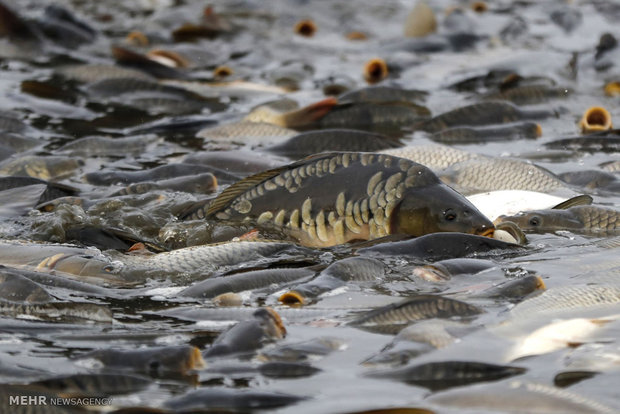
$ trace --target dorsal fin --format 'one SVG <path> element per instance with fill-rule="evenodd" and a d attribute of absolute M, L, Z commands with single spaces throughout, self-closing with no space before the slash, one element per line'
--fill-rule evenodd
<path fill-rule="evenodd" d="M 593 201 L 592 197 L 588 195 L 580 195 L 571 198 L 560 203 L 551 208 L 553 209 L 564 210 L 576 206 L 591 205 Z"/>
<path fill-rule="evenodd" d="M 209 207 L 207 214 L 207 218 L 211 218 L 215 214 L 225 209 L 235 198 L 263 182 L 269 179 L 277 176 L 284 172 L 305 164 L 310 161 L 314 161 L 328 157 L 334 154 L 333 152 L 313 155 L 290 164 L 261 172 L 243 179 L 234 183 L 223 191 L 218 196 Z"/>

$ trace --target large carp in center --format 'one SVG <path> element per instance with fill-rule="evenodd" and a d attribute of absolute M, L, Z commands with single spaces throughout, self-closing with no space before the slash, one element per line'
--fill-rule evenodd
<path fill-rule="evenodd" d="M 356 152 L 330 152 L 316 155 L 279 168 L 266 171 L 244 179 L 230 186 L 215 199 L 207 213 L 207 219 L 249 223 L 267 229 L 282 231 L 301 244 L 310 247 L 327 247 L 355 240 L 369 240 L 392 234 L 422 235 L 435 232 L 457 232 L 483 234 L 493 229 L 493 224 L 464 197 L 446 185 L 427 167 L 409 160 L 384 154 Z"/>

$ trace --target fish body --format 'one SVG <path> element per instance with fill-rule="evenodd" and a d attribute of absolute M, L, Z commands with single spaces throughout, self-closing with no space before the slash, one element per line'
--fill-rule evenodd
<path fill-rule="evenodd" d="M 415 128 L 432 133 L 442 130 L 459 126 L 480 126 L 515 122 L 520 121 L 538 119 L 549 117 L 554 114 L 549 111 L 525 111 L 510 103 L 499 101 L 490 101 L 461 107 L 445 113 L 436 116 L 427 121 L 419 123 Z"/>
<path fill-rule="evenodd" d="M 528 105 L 542 103 L 546 102 L 552 99 L 563 98 L 567 97 L 571 93 L 571 89 L 566 88 L 550 87 L 546 85 L 524 85 L 505 89 L 505 90 L 488 94 L 483 97 L 483 99 L 490 100 L 504 100 L 509 101 L 517 105 Z"/>
<path fill-rule="evenodd" d="M 407 234 L 415 236 L 441 231 L 459 231 L 469 233 L 481 233 L 491 228 L 490 222 L 459 194 L 439 182 L 436 176 L 425 166 L 403 159 L 382 154 L 345 152 L 324 154 L 252 176 L 234 184 L 219 195 L 209 208 L 207 218 L 250 223 L 283 230 L 304 246 L 322 247 L 345 243 L 352 240 L 367 240 L 391 234 Z"/>
<path fill-rule="evenodd" d="M 472 159 L 483 158 L 483 156 L 475 153 L 454 148 L 446 145 L 434 144 L 425 145 L 409 146 L 379 151 L 381 153 L 408 159 L 426 166 L 434 171 L 442 170 L 454 164 Z"/>
<path fill-rule="evenodd" d="M 520 123 L 510 124 L 494 127 L 475 128 L 473 127 L 459 127 L 442 130 L 431 135 L 430 137 L 433 141 L 448 144 L 462 144 L 492 142 L 501 142 L 522 139 L 534 139 L 540 137 L 542 133 L 542 129 L 539 124 L 532 122 L 522 122 Z"/>
<path fill-rule="evenodd" d="M 616 234 L 620 233 L 620 210 L 612 208 L 599 206 L 587 206 L 576 206 L 565 209 L 556 209 L 538 210 L 523 212 L 510 216 L 500 216 L 497 221 L 511 221 L 517 224 L 522 230 L 540 233 L 551 232 L 562 230 L 566 230 L 592 234 Z"/>
<path fill-rule="evenodd" d="M 395 102 L 412 103 L 416 103 L 424 100 L 428 93 L 424 91 L 416 90 L 411 90 L 387 86 L 372 86 L 343 93 L 338 97 L 338 101 L 342 103 L 353 102 L 384 103 Z"/>

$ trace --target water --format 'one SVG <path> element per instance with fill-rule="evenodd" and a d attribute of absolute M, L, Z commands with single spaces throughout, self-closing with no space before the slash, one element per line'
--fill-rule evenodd
<path fill-rule="evenodd" d="M 285 95 L 303 106 L 325 98 L 320 86 L 331 77 L 343 77 L 355 88 L 366 86 L 362 73 L 363 63 L 374 57 L 384 57 L 391 67 L 386 83 L 429 92 L 425 104 L 434 115 L 474 102 L 489 90 L 459 91 L 448 86 L 465 79 L 487 74 L 490 69 L 509 69 L 525 77 L 541 77 L 574 91 L 565 99 L 555 99 L 530 108 L 552 108 L 560 115 L 540 121 L 543 133 L 539 139 L 454 146 L 487 155 L 528 159 L 556 173 L 594 169 L 604 162 L 620 160 L 619 152 L 547 150 L 544 143 L 580 134 L 577 123 L 588 106 L 602 105 L 620 122 L 618 98 L 603 95 L 604 84 L 619 77 L 617 49 L 608 51 L 609 67 L 597 70 L 594 55 L 601 34 L 620 35 L 616 24 L 620 10 L 614 2 L 592 1 L 569 6 L 581 12 L 582 22 L 569 33 L 551 21 L 549 14 L 560 7 L 557 2 L 490 2 L 488 12 L 477 14 L 465 7 L 465 16 L 480 39 L 471 50 L 430 53 L 393 52 L 390 47 L 402 38 L 404 19 L 413 5 L 409 2 L 269 1 L 212 2 L 215 11 L 232 24 L 231 33 L 189 43 L 170 43 L 170 32 L 186 22 L 197 22 L 205 3 L 146 0 L 94 2 L 73 0 L 4 2 L 30 20 L 45 20 L 42 4 L 63 5 L 98 31 L 95 41 L 75 48 L 46 42 L 38 52 L 31 43 L 16 51 L 8 41 L 0 46 L 0 109 L 10 111 L 27 125 L 22 134 L 38 140 L 38 145 L 15 156 L 38 155 L 44 160 L 60 154 L 58 148 L 79 138 L 91 136 L 126 137 L 149 133 L 157 137 L 142 150 L 107 149 L 82 158 L 83 164 L 50 178 L 79 189 L 82 205 L 64 205 L 49 213 L 33 210 L 32 194 L 6 193 L 0 225 L 0 239 L 60 243 L 73 241 L 78 226 L 112 229 L 124 239 L 123 251 L 137 240 L 167 249 L 227 240 L 247 231 L 213 225 L 202 220 L 181 221 L 176 218 L 193 203 L 213 195 L 154 190 L 142 195 L 104 198 L 127 184 L 99 186 L 88 183 L 84 176 L 97 171 L 136 171 L 179 162 L 196 151 L 245 147 L 239 143 L 205 142 L 195 135 L 200 126 L 237 121 L 256 105 Z M 209 302 L 176 297 L 176 293 L 206 274 L 176 275 L 157 272 L 137 275 L 133 287 L 119 287 L 108 280 L 84 279 L 109 288 L 101 295 L 78 292 L 70 287 L 45 288 L 62 301 L 87 301 L 107 306 L 115 315 L 112 323 L 41 322 L 30 316 L 0 319 L 0 383 L 26 384 L 43 378 L 96 371 L 94 366 L 76 363 L 73 358 L 95 349 L 191 344 L 205 350 L 219 333 L 238 320 L 249 318 L 255 307 L 269 304 L 281 313 L 288 333 L 285 339 L 264 349 L 324 337 L 338 338 L 343 348 L 308 361 L 321 371 L 311 377 L 271 379 L 251 371 L 236 375 L 210 373 L 209 368 L 179 377 L 158 379 L 151 387 L 130 395 L 113 396 L 113 404 L 118 407 L 157 406 L 196 387 L 218 387 L 282 392 L 309 398 L 276 412 L 348 412 L 387 407 L 419 407 L 441 412 L 482 412 L 476 408 L 455 408 L 451 411 L 428 400 L 433 393 L 425 388 L 366 375 L 374 369 L 360 364 L 392 341 L 392 336 L 367 332 L 345 325 L 359 312 L 391 303 L 409 295 L 445 292 L 487 310 L 474 322 L 484 327 L 456 341 L 454 345 L 416 357 L 411 364 L 439 361 L 476 361 L 528 368 L 518 380 L 552 385 L 556 373 L 572 370 L 569 363 L 576 356 L 601 373 L 567 388 L 571 391 L 619 411 L 618 320 L 608 322 L 586 341 L 595 343 L 573 348 L 564 346 L 550 353 L 512 362 L 506 359 L 506 351 L 513 343 L 487 330 L 506 319 L 512 302 L 485 298 L 482 292 L 502 280 L 534 273 L 540 275 L 549 289 L 588 282 L 592 277 L 610 274 L 605 283 L 617 285 L 618 249 L 596 244 L 605 237 L 560 233 L 528 236 L 529 249 L 522 253 L 491 257 L 500 269 L 439 284 L 420 282 L 411 275 L 411 267 L 424 261 L 386 258 L 390 271 L 384 281 L 352 283 L 320 297 L 318 302 L 298 310 L 279 305 L 280 287 L 241 294 L 243 309 L 214 308 Z M 238 86 L 211 91 L 221 105 L 198 107 L 180 105 L 188 99 L 166 96 L 175 102 L 144 102 L 148 94 L 124 94 L 121 88 L 109 100 L 89 95 L 84 87 L 58 76 L 66 65 L 81 63 L 113 63 L 110 45 L 128 46 L 123 38 L 135 29 L 144 32 L 153 45 L 136 49 L 144 53 L 153 48 L 175 49 L 194 61 L 187 72 L 199 80 L 213 80 L 212 70 L 223 63 L 233 69 L 232 79 L 273 86 L 283 65 L 305 68 L 293 76 L 296 90 L 283 94 L 276 90 L 250 91 Z M 288 265 L 326 264 L 352 253 L 345 247 L 331 252 L 285 257 Z M 502 39 L 498 33 L 518 16 L 525 20 L 528 29 L 513 39 Z M 313 18 L 319 30 L 311 38 L 294 35 L 292 27 L 302 18 Z M 620 194 L 582 188 L 594 196 L 595 204 L 620 207 Z M 406 144 L 432 143 L 425 133 L 389 130 Z M 444 10 L 454 4 L 443 0 L 431 2 L 439 21 L 439 34 L 447 33 Z M 43 81 L 53 92 L 24 93 L 21 81 Z M 618 306 L 569 316 L 603 318 L 618 314 Z M 109 240 L 81 235 L 87 246 L 107 247 Z M 490 408 L 487 412 L 514 412 L 519 403 L 508 399 L 504 410 Z M 368 40 L 354 41 L 345 38 L 352 30 L 365 33 Z M 228 362 L 255 367 L 262 363 L 256 359 Z M 215 173 L 221 190 L 233 180 Z M 176 127 L 141 130 L 145 127 L 180 122 Z M 610 344 L 608 354 L 596 353 L 598 343 Z M 253 261 L 240 267 L 266 266 L 266 261 Z M 545 323 L 545 315 L 532 315 L 532 319 Z M 601 360 L 616 361 L 601 367 Z"/>

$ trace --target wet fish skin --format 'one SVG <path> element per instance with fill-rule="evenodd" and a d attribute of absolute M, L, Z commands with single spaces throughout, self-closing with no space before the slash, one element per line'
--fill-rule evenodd
<path fill-rule="evenodd" d="M 68 79 L 83 83 L 95 83 L 106 79 L 119 78 L 129 78 L 147 80 L 151 80 L 155 78 L 143 72 L 136 70 L 113 65 L 103 64 L 85 64 L 81 65 L 76 65 L 64 66 L 57 69 L 56 73 Z"/>
<path fill-rule="evenodd" d="M 399 143 L 383 135 L 359 130 L 340 128 L 326 129 L 304 132 L 294 136 L 282 143 L 265 148 L 265 151 L 294 159 L 298 159 L 313 154 L 330 151 L 348 151 L 375 152 L 389 148 L 395 148 L 400 146 Z"/>
<path fill-rule="evenodd" d="M 311 376 L 321 371 L 320 369 L 306 363 L 294 362 L 288 362 L 276 361 L 274 362 L 268 362 L 259 366 L 258 371 L 264 376 L 270 378 L 298 378 Z"/>
<path fill-rule="evenodd" d="M 186 345 L 181 345 L 177 346 L 165 346 L 146 348 L 134 350 L 118 349 L 101 349 L 85 353 L 78 356 L 75 360 L 93 359 L 99 361 L 107 371 L 130 371 L 133 373 L 141 373 L 155 377 L 159 377 L 171 374 L 180 374 L 184 375 L 193 370 L 204 368 L 205 364 L 200 352 L 197 347 Z"/>
<path fill-rule="evenodd" d="M 454 407 L 458 409 L 467 409 L 512 412 L 545 412 L 551 414 L 611 414 L 617 411 L 597 401 L 590 400 L 578 394 L 549 385 L 514 380 L 500 383 L 479 385 L 435 394 L 429 398 L 429 402 L 443 406 Z"/>
<path fill-rule="evenodd" d="M 462 144 L 492 142 L 501 142 L 520 139 L 535 139 L 541 136 L 542 130 L 539 124 L 532 122 L 519 122 L 521 123 L 509 124 L 504 126 L 480 128 L 468 127 L 459 127 L 442 130 L 431 135 L 430 137 L 433 141 L 446 144 Z"/>
<path fill-rule="evenodd" d="M 493 262 L 488 260 L 471 258 L 452 258 L 433 262 L 433 263 L 414 268 L 413 274 L 427 281 L 433 281 L 437 282 L 450 280 L 454 276 L 473 274 L 498 266 Z"/>
<path fill-rule="evenodd" d="M 491 101 L 466 106 L 438 115 L 431 119 L 417 124 L 413 127 L 430 133 L 434 133 L 442 130 L 459 126 L 480 126 L 546 118 L 554 115 L 552 111 L 536 110 L 525 111 L 509 103 L 500 101 Z"/>
<path fill-rule="evenodd" d="M 110 185 L 119 183 L 126 184 L 148 181 L 154 181 L 209 172 L 213 173 L 214 169 L 201 165 L 180 163 L 178 164 L 168 164 L 150 169 L 138 171 L 103 171 L 93 172 L 85 174 L 84 179 L 89 183 L 96 185 Z"/>
<path fill-rule="evenodd" d="M 259 359 L 268 361 L 297 362 L 301 362 L 320 357 L 325 356 L 337 350 L 345 347 L 345 343 L 341 339 L 330 337 L 318 337 L 302 342 L 293 343 L 278 345 L 272 348 L 261 350 L 259 354 Z"/>
<path fill-rule="evenodd" d="M 413 322 L 424 319 L 439 318 L 469 317 L 484 313 L 482 309 L 464 302 L 439 296 L 429 295 L 419 295 L 403 301 L 372 310 L 352 321 L 348 324 L 364 329 L 373 330 L 381 332 L 398 332 Z"/>
<path fill-rule="evenodd" d="M 238 355 L 251 354 L 262 347 L 264 344 L 284 338 L 286 334 L 286 330 L 278 314 L 272 308 L 260 308 L 254 312 L 251 319 L 239 322 L 228 330 L 222 333 L 204 353 L 205 358 L 223 357 L 233 355 Z"/>
<path fill-rule="evenodd" d="M 288 249 L 296 250 L 296 246 L 289 243 L 264 241 L 240 241 L 206 245 L 193 246 L 148 256 L 115 255 L 114 258 L 121 261 L 126 267 L 147 268 L 172 272 L 213 271 L 221 267 L 234 265 L 248 261 L 270 256 Z"/>
<path fill-rule="evenodd" d="M 500 216 L 496 221 L 514 221 L 522 230 L 532 232 L 543 233 L 566 230 L 594 234 L 598 233 L 611 235 L 620 232 L 620 213 L 617 209 L 598 206 L 575 206 L 564 210 L 560 209 L 537 210 L 519 213 L 513 216 Z"/>
<path fill-rule="evenodd" d="M 443 390 L 454 387 L 480 382 L 493 381 L 521 374 L 525 372 L 525 368 L 466 361 L 446 361 L 442 362 L 431 362 L 411 367 L 406 367 L 389 371 L 379 371 L 368 374 L 369 376 L 381 378 L 389 378 L 424 387 L 434 391 Z"/>
<path fill-rule="evenodd" d="M 402 127 L 407 127 L 430 117 L 431 113 L 429 109 L 423 106 L 415 104 L 399 104 L 385 103 L 381 104 L 367 103 L 352 103 L 350 104 L 339 104 L 329 111 L 326 115 L 319 119 L 316 125 L 320 128 L 354 128 L 368 130 L 398 129 Z"/>
<path fill-rule="evenodd" d="M 270 269 L 258 270 L 241 273 L 210 278 L 193 285 L 179 292 L 178 295 L 183 296 L 207 298 L 211 299 L 218 295 L 229 292 L 238 292 L 266 288 L 275 284 L 280 288 L 284 285 L 289 284 L 300 279 L 308 278 L 316 274 L 313 270 L 302 268 L 293 268 L 289 269 Z"/>
<path fill-rule="evenodd" d="M 110 395 L 125 394 L 141 391 L 153 383 L 152 380 L 137 375 L 98 373 L 91 374 L 77 374 L 66 376 L 54 377 L 34 382 L 31 385 L 39 386 L 47 390 L 65 395 L 78 396 L 109 397 Z"/>
<path fill-rule="evenodd" d="M 197 410 L 211 410 L 229 412 L 246 412 L 261 409 L 275 409 L 296 403 L 306 398 L 287 394 L 263 391 L 245 390 L 234 390 L 226 388 L 214 388 L 210 387 L 191 391 L 179 397 L 170 399 L 163 405 L 177 412 L 194 412 Z"/>
<path fill-rule="evenodd" d="M 496 250 L 500 251 L 505 250 L 524 251 L 522 246 L 493 239 L 488 237 L 459 233 L 434 233 L 408 240 L 393 242 L 382 243 L 375 246 L 359 249 L 357 252 L 362 255 L 371 256 L 398 256 L 404 258 L 413 258 L 429 260 L 433 259 L 436 260 L 464 257 L 475 254 L 480 255 L 484 253 L 490 253 Z"/>
<path fill-rule="evenodd" d="M 207 194 L 214 192 L 218 186 L 216 177 L 211 173 L 208 172 L 195 175 L 187 176 L 183 176 L 167 179 L 149 182 L 150 181 L 135 183 L 111 194 L 110 197 L 138 194 L 143 194 L 155 190 L 165 190 L 178 191 L 190 193 Z"/>
<path fill-rule="evenodd" d="M 482 99 L 489 100 L 504 100 L 509 101 L 517 105 L 528 105 L 546 102 L 552 99 L 564 98 L 570 95 L 573 91 L 567 88 L 551 87 L 544 85 L 524 85 L 505 89 L 505 90 L 484 95 Z"/>
<path fill-rule="evenodd" d="M 32 281 L 16 272 L 12 272 L 3 266 L 0 269 L 0 298 L 7 301 L 26 304 L 38 304 L 47 303 L 53 301 L 53 297 L 43 288 L 37 283 Z"/>
<path fill-rule="evenodd" d="M 6 160 L 0 164 L 0 174 L 6 175 L 25 176 L 46 180 L 63 178 L 72 174 L 78 169 L 84 165 L 84 161 L 73 158 L 61 156 L 33 156 L 29 155 L 14 159 L 10 159 Z"/>
<path fill-rule="evenodd" d="M 422 165 L 392 156 L 369 153 L 344 152 L 323 154 L 249 177 L 234 184 L 219 195 L 209 208 L 207 219 L 218 219 L 228 222 L 244 222 L 284 231 L 303 245 L 314 247 L 322 247 L 345 243 L 352 240 L 367 240 L 391 234 L 407 234 L 417 236 L 434 232 L 458 231 L 466 233 L 480 233 L 492 228 L 490 222 L 459 194 L 440 183 L 434 174 Z M 287 200 L 285 205 L 279 200 Z"/>
<path fill-rule="evenodd" d="M 418 90 L 412 90 L 395 87 L 385 86 L 373 86 L 346 92 L 338 96 L 338 101 L 341 103 L 358 102 L 377 103 L 393 103 L 397 102 L 408 103 L 417 103 L 424 100 L 428 93 L 429 92 Z"/>
<path fill-rule="evenodd" d="M 107 307 L 90 303 L 72 302 L 52 302 L 40 304 L 26 304 L 0 299 L 0 313 L 6 316 L 17 317 L 21 315 L 25 315 L 47 320 L 56 321 L 81 322 L 87 322 L 92 321 L 97 322 L 112 323 L 112 313 Z"/>
<path fill-rule="evenodd" d="M 437 144 L 424 145 L 408 146 L 399 148 L 383 150 L 379 152 L 393 156 L 405 158 L 426 166 L 436 172 L 449 167 L 454 164 L 472 159 L 483 158 L 483 156 L 475 153 L 454 148 L 450 146 Z"/>
<path fill-rule="evenodd" d="M 0 177 L 0 190 L 21 187 L 34 184 L 45 184 L 47 187 L 39 199 L 38 204 L 48 202 L 57 198 L 69 196 L 74 196 L 79 193 L 79 189 L 60 183 L 56 183 L 39 179 L 38 178 L 21 176 L 9 176 L 5 177 Z"/>
<path fill-rule="evenodd" d="M 272 141 L 280 141 L 289 137 L 296 135 L 297 131 L 264 122 L 259 122 L 242 121 L 234 123 L 201 129 L 195 136 L 210 141 L 227 141 L 248 143 L 268 143 Z"/>
<path fill-rule="evenodd" d="M 438 174 L 444 183 L 453 186 L 466 195 L 485 191 L 506 190 L 522 190 L 549 193 L 557 192 L 574 193 L 575 191 L 550 171 L 533 163 L 521 160 L 501 158 L 486 158 L 480 159 L 476 158 L 452 165 Z"/>

